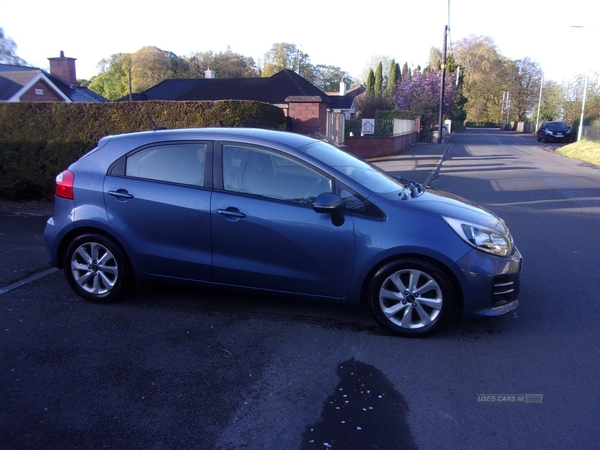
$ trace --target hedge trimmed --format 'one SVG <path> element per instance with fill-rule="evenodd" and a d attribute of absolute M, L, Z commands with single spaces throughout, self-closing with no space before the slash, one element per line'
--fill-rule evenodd
<path fill-rule="evenodd" d="M 55 176 L 97 145 L 100 138 L 110 135 L 154 129 L 154 125 L 168 128 L 245 127 L 285 130 L 285 115 L 281 109 L 269 104 L 251 101 L 231 101 L 209 102 L 167 102 L 163 101 L 100 103 L 0 103 L 0 197 L 13 200 L 53 198 Z"/>

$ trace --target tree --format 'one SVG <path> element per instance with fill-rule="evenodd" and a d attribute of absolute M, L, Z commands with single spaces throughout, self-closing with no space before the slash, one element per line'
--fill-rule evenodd
<path fill-rule="evenodd" d="M 382 62 L 380 61 L 377 66 L 375 74 L 375 79 L 374 90 L 375 94 L 379 96 L 382 95 L 384 88 L 383 69 Z"/>
<path fill-rule="evenodd" d="M 508 73 L 509 83 L 506 90 L 510 92 L 511 105 L 516 112 L 518 121 L 524 121 L 533 115 L 533 110 L 538 102 L 540 86 L 542 82 L 543 74 L 540 65 L 528 58 L 521 60 L 511 61 L 506 64 L 506 68 Z"/>
<path fill-rule="evenodd" d="M 543 82 L 542 95 L 541 99 L 542 99 L 539 110 L 539 118 L 538 115 L 538 111 L 537 104 L 534 108 L 532 119 L 533 122 L 541 122 L 547 120 L 557 120 L 562 117 L 562 112 L 563 96 L 562 87 L 555 82 L 550 80 L 548 80 Z M 539 91 L 538 93 L 538 102 L 539 100 Z"/>
<path fill-rule="evenodd" d="M 133 54 L 131 63 L 132 77 L 132 84 L 133 92 L 138 93 L 142 92 L 156 85 L 169 77 L 171 69 L 171 61 L 165 52 L 155 47 L 148 46 L 142 48 Z"/>
<path fill-rule="evenodd" d="M 91 78 L 88 88 L 109 100 L 114 101 L 121 98 L 129 93 L 129 72 L 132 62 L 132 54 L 113 54 L 110 58 L 101 60 L 98 64 L 99 74 Z"/>
<path fill-rule="evenodd" d="M 564 120 L 570 123 L 579 122 L 581 115 L 582 105 L 585 82 L 585 74 L 579 74 L 568 82 L 563 83 L 562 88 L 564 101 L 563 106 Z M 586 104 L 584 118 L 591 117 L 600 116 L 600 88 L 597 74 L 589 74 L 588 79 L 586 97 Z"/>
<path fill-rule="evenodd" d="M 405 62 L 405 63 L 403 66 L 401 76 L 401 82 L 412 79 L 412 74 L 407 62 Z"/>
<path fill-rule="evenodd" d="M 400 68 L 398 63 L 393 59 L 390 64 L 388 79 L 387 92 L 390 97 L 394 91 L 394 90 L 399 83 L 400 77 Z"/>
<path fill-rule="evenodd" d="M 383 67 L 389 67 L 392 60 L 392 58 L 386 55 L 374 55 L 368 60 L 359 77 L 360 81 L 366 84 L 369 74 L 371 70 L 375 73 L 378 65 L 381 63 Z M 382 85 L 385 86 L 386 80 L 384 79 Z"/>
<path fill-rule="evenodd" d="M 15 65 L 28 66 L 28 64 L 21 58 L 16 55 L 17 46 L 13 39 L 4 35 L 4 28 L 0 28 L 0 63 Z"/>
<path fill-rule="evenodd" d="M 414 71 L 412 79 L 404 80 L 396 89 L 393 95 L 393 99 L 396 109 L 412 111 L 420 115 L 423 127 L 430 127 L 437 122 L 439 114 L 439 104 L 441 84 L 441 72 L 435 68 L 424 73 L 418 70 Z M 454 101 L 456 93 L 456 88 L 450 77 L 447 77 L 445 82 L 444 111 L 448 117 L 452 117 L 457 111 L 456 105 Z"/>
<path fill-rule="evenodd" d="M 394 109 L 394 104 L 390 97 L 379 95 L 372 95 L 368 96 L 361 96 L 357 97 L 358 107 L 359 112 L 360 110 L 360 117 L 367 118 L 374 118 L 377 111 L 381 110 L 386 111 Z"/>
<path fill-rule="evenodd" d="M 282 43 L 275 43 L 272 47 L 265 55 L 265 61 L 262 74 L 263 77 L 269 77 L 283 70 L 292 70 L 298 73 L 308 81 L 312 82 L 314 79 L 314 72 L 308 55 L 300 51 L 294 44 Z"/>
<path fill-rule="evenodd" d="M 233 52 L 228 48 L 226 52 L 214 53 L 212 51 L 194 54 L 187 59 L 189 66 L 187 78 L 204 78 L 204 72 L 208 69 L 214 70 L 217 78 L 248 78 L 258 76 L 258 71 L 255 63 L 253 59 Z"/>
<path fill-rule="evenodd" d="M 352 82 L 351 78 L 346 75 L 339 67 L 326 65 L 315 65 L 313 73 L 315 74 L 314 83 L 318 88 L 325 92 L 332 92 L 339 91 L 339 84 L 343 78 L 349 86 Z"/>
<path fill-rule="evenodd" d="M 467 120 L 476 121 L 482 121 L 499 122 L 501 110 L 500 103 L 502 96 L 502 91 L 507 89 L 506 65 L 508 61 L 500 55 L 491 37 L 478 37 L 470 36 L 455 44 L 454 56 L 457 65 L 459 65 L 464 76 L 463 94 L 467 100 L 465 107 L 467 115 Z"/>
<path fill-rule="evenodd" d="M 367 97 L 374 96 L 375 92 L 375 76 L 372 69 L 370 69 L 367 77 L 366 84 L 366 95 Z"/>

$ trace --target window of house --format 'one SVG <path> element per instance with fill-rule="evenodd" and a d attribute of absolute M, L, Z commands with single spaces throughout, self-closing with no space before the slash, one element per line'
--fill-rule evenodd
<path fill-rule="evenodd" d="M 206 144 L 175 144 L 157 146 L 144 149 L 127 157 L 125 176 L 175 183 L 197 186 L 203 186 L 206 151 Z"/>
<path fill-rule="evenodd" d="M 44 90 L 39 88 L 35 89 L 35 95 L 44 95 Z"/>
<path fill-rule="evenodd" d="M 224 145 L 222 150 L 224 190 L 228 191 L 305 204 L 312 204 L 320 193 L 332 191 L 332 180 L 307 166 L 295 160 L 271 151 L 235 145 Z"/>

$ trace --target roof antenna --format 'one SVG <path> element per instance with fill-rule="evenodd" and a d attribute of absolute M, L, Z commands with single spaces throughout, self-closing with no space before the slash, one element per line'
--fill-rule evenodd
<path fill-rule="evenodd" d="M 162 126 L 158 126 L 153 119 L 148 110 L 146 110 L 147 115 L 154 127 L 154 131 L 161 130 L 166 130 L 167 128 Z"/>

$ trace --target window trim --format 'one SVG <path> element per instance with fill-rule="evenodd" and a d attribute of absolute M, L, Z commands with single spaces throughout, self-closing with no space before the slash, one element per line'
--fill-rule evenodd
<path fill-rule="evenodd" d="M 130 179 L 142 180 L 159 183 L 163 183 L 198 188 L 212 188 L 213 182 L 213 153 L 214 145 L 213 141 L 182 140 L 180 141 L 177 140 L 173 141 L 165 141 L 155 142 L 143 145 L 132 150 L 123 155 L 111 164 L 107 171 L 107 176 L 112 176 Z M 131 176 L 126 175 L 126 169 L 127 159 L 133 155 L 140 152 L 156 147 L 176 146 L 178 145 L 205 145 L 205 155 L 204 168 L 203 185 L 197 185 L 154 179 Z"/>

